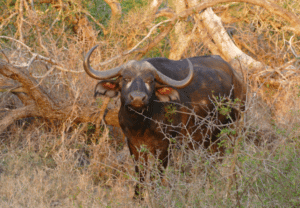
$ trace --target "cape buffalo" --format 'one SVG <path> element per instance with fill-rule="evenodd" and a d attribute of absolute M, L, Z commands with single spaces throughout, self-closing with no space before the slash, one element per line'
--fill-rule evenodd
<path fill-rule="evenodd" d="M 130 153 L 136 161 L 141 159 L 140 152 L 141 148 L 145 148 L 159 159 L 165 168 L 168 163 L 168 151 L 170 144 L 170 138 L 175 138 L 179 141 L 188 135 L 195 143 L 202 144 L 207 148 L 218 140 L 217 136 L 220 132 L 220 128 L 210 129 L 205 122 L 198 122 L 199 118 L 207 119 L 215 108 L 212 100 L 216 97 L 225 97 L 230 100 L 236 100 L 245 101 L 245 89 L 244 84 L 239 78 L 233 68 L 219 56 L 212 55 L 195 57 L 179 60 L 170 60 L 166 58 L 151 58 L 139 61 L 132 60 L 118 67 L 105 71 L 96 71 L 90 65 L 89 60 L 92 53 L 97 46 L 95 46 L 86 54 L 84 62 L 84 68 L 87 74 L 93 78 L 100 80 L 95 89 L 95 96 L 101 95 L 111 97 L 117 96 L 120 91 L 121 105 L 119 112 L 119 123 L 123 132 L 127 138 Z M 232 109 L 229 116 L 217 113 L 214 117 L 218 124 L 225 124 L 238 118 L 238 110 Z M 140 172 L 138 166 L 135 167 L 136 172 L 140 174 L 140 182 L 144 182 L 144 176 Z M 170 113 L 170 104 L 175 106 L 176 112 Z M 139 188 L 137 185 L 135 191 L 135 196 L 139 195 Z M 143 154 L 143 158 L 147 163 L 147 154 Z M 191 112 L 195 115 L 191 117 Z M 181 128 L 184 124 L 185 128 Z"/>

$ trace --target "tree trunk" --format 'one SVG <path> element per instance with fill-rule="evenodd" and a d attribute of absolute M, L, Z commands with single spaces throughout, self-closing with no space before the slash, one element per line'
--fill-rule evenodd
<path fill-rule="evenodd" d="M 191 0 L 187 2 L 189 2 L 190 8 L 183 11 L 171 18 L 170 21 L 174 21 L 174 19 L 183 18 L 193 14 L 195 14 L 196 23 L 198 19 L 198 27 L 200 31 L 201 36 L 197 38 L 203 38 L 203 43 L 210 49 L 213 54 L 219 55 L 232 64 L 232 65 L 241 75 L 240 66 L 241 64 L 243 70 L 248 69 L 248 73 L 253 73 L 261 70 L 265 66 L 260 62 L 255 60 L 240 50 L 233 42 L 227 33 L 223 26 L 220 18 L 216 15 L 214 13 L 210 7 L 211 7 L 219 3 L 232 2 L 232 0 L 213 0 L 201 3 L 196 5 L 197 1 L 195 0 Z M 287 11 L 275 4 L 269 1 L 255 0 L 237 0 L 234 2 L 244 2 L 260 6 L 290 22 L 293 27 L 286 26 L 285 29 L 291 30 L 300 35 L 300 20 L 297 16 L 292 13 Z M 174 33 L 178 35 L 178 43 L 175 47 L 171 49 L 171 53 L 169 58 L 174 59 L 179 59 L 184 51 L 188 45 L 188 43 L 191 39 L 187 36 L 182 35 L 182 31 L 185 27 L 180 27 L 177 32 Z M 206 9 L 200 16 L 196 12 Z M 211 37 L 213 41 L 211 41 L 206 37 Z M 179 4 L 183 7 L 184 7 L 184 4 Z"/>
<path fill-rule="evenodd" d="M 172 47 L 169 56 L 169 58 L 175 60 L 179 60 L 181 57 L 189 42 L 191 38 L 191 33 L 190 35 L 186 35 L 185 32 L 187 27 L 187 23 L 183 20 L 177 22 L 174 29 L 175 29 L 175 33 L 171 40 Z M 177 15 L 187 9 L 186 1 L 184 0 L 177 0 L 175 6 L 175 11 Z"/>
<path fill-rule="evenodd" d="M 204 11 L 202 15 L 203 19 L 203 23 L 208 32 L 221 53 L 220 55 L 227 61 L 236 66 L 238 66 L 234 68 L 238 69 L 240 68 L 237 62 L 241 62 L 242 66 L 249 68 L 251 70 L 248 72 L 252 72 L 252 70 L 260 70 L 264 67 L 262 63 L 255 60 L 251 57 L 246 54 L 237 47 L 232 40 L 223 26 L 221 20 L 221 18 L 216 15 L 215 14 L 210 7 Z"/>

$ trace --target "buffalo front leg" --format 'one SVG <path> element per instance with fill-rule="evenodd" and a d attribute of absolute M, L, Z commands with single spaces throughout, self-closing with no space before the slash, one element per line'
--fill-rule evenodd
<path fill-rule="evenodd" d="M 168 164 L 168 150 L 167 148 L 163 148 L 159 150 L 154 148 L 150 149 L 147 149 L 147 146 L 142 145 L 138 148 L 128 142 L 130 153 L 133 158 L 135 162 L 135 171 L 139 179 L 139 183 L 136 185 L 135 190 L 134 198 L 138 198 L 142 200 L 144 199 L 145 189 L 145 179 L 148 173 L 149 175 L 150 173 L 150 180 L 154 182 L 155 176 L 155 170 L 149 171 L 153 168 L 152 165 L 156 166 L 159 174 L 159 176 L 163 184 L 166 185 L 163 181 L 164 175 L 164 171 Z M 156 165 L 152 164 L 148 159 L 152 158 L 156 161 Z M 149 167 L 150 165 L 151 163 L 151 167 Z"/>
<path fill-rule="evenodd" d="M 129 147 L 130 153 L 135 163 L 135 170 L 136 174 L 139 179 L 139 182 L 135 187 L 134 199 L 139 199 L 143 200 L 144 198 L 144 188 L 145 190 L 144 184 L 148 168 L 148 154 L 141 146 L 139 149 L 133 145 L 129 143 Z"/>

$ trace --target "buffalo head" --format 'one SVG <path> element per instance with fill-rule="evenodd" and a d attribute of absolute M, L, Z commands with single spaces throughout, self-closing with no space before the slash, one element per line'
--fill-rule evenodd
<path fill-rule="evenodd" d="M 141 110 L 148 106 L 155 98 L 163 102 L 174 101 L 179 101 L 180 97 L 176 89 L 184 88 L 192 81 L 194 72 L 192 64 L 188 59 L 189 69 L 189 73 L 187 77 L 180 81 L 174 80 L 162 73 L 147 61 L 138 61 L 132 60 L 121 66 L 105 71 L 95 71 L 90 65 L 89 60 L 92 53 L 97 46 L 95 46 L 86 54 L 84 62 L 84 68 L 88 75 L 95 79 L 102 80 L 97 85 L 95 89 L 95 96 L 102 95 L 110 97 L 114 97 L 118 95 L 119 91 L 121 92 L 121 104 L 127 107 L 129 106 L 137 110 Z M 117 79 L 110 79 L 115 78 Z"/>

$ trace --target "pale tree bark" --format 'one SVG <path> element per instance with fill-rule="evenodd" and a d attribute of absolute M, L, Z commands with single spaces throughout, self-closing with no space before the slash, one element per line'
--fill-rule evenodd
<path fill-rule="evenodd" d="M 22 33 L 23 29 L 22 31 L 23 24 L 23 20 L 24 22 L 23 17 L 23 5 L 24 1 L 23 3 L 24 0 L 20 0 L 19 11 L 19 22 L 18 26 L 19 34 L 19 40 L 22 42 L 24 42 L 23 31 Z"/>
<path fill-rule="evenodd" d="M 271 13 L 275 14 L 281 17 L 291 24 L 291 26 L 285 26 L 283 29 L 287 30 L 292 31 L 298 35 L 300 35 L 300 20 L 298 16 L 294 14 L 267 0 L 216 0 L 210 0 L 210 1 L 200 3 L 195 6 L 184 11 L 179 14 L 174 16 L 170 21 L 173 21 L 174 19 L 183 18 L 196 13 L 220 3 L 241 2 L 249 3 L 255 5 L 261 6 L 263 8 L 267 10 Z"/>
<path fill-rule="evenodd" d="M 159 7 L 163 1 L 164 0 L 153 0 L 150 5 L 150 9 L 154 11 L 157 11 Z"/>
<path fill-rule="evenodd" d="M 185 29 L 187 25 L 187 23 L 182 21 L 176 24 L 175 29 L 175 33 L 176 37 L 173 38 L 175 43 L 177 44 L 173 44 L 169 57 L 170 59 L 177 60 L 181 59 L 183 54 L 187 49 L 191 41 L 195 40 L 196 38 L 201 39 L 204 44 L 205 45 L 209 48 L 212 53 L 216 55 L 221 55 L 221 53 L 218 48 L 212 41 L 202 21 L 202 19 L 203 19 L 201 14 L 196 14 L 194 15 L 195 25 L 193 31 L 192 31 L 188 34 L 184 34 Z M 195 6 L 199 3 L 198 0 L 178 0 L 177 4 L 176 5 L 176 13 L 179 14 L 188 8 L 194 7 Z M 195 34 L 195 33 L 197 29 L 198 35 Z"/>
<path fill-rule="evenodd" d="M 221 52 L 221 56 L 227 61 L 234 65 L 238 64 L 242 64 L 242 66 L 245 66 L 250 69 L 249 73 L 253 70 L 260 70 L 264 67 L 262 63 L 254 59 L 246 54 L 237 47 L 232 40 L 223 26 L 221 20 L 221 18 L 216 15 L 215 14 L 212 10 L 213 9 L 209 8 L 205 10 L 202 15 L 203 19 L 203 23 L 205 27 L 208 31 L 211 37 Z M 237 68 L 241 68 L 239 67 L 234 67 Z"/>
<path fill-rule="evenodd" d="M 210 49 L 213 54 L 219 55 L 232 64 L 236 69 L 240 69 L 240 64 L 245 68 L 249 69 L 248 72 L 252 73 L 263 68 L 264 65 L 260 62 L 255 60 L 243 52 L 233 43 L 223 26 L 221 20 L 211 9 L 207 9 L 219 3 L 232 2 L 232 0 L 212 0 L 200 3 L 200 4 L 195 0 L 188 0 L 189 8 L 175 15 L 171 20 L 178 18 L 182 18 L 194 14 L 196 23 L 200 34 L 197 38 L 201 38 L 206 46 Z M 286 26 L 285 29 L 295 32 L 296 34 L 300 34 L 300 19 L 294 14 L 285 10 L 277 5 L 269 1 L 255 0 L 237 0 L 234 2 L 244 2 L 260 6 L 273 13 L 283 18 L 290 23 L 293 27 Z M 184 35 L 179 31 L 174 33 L 178 35 L 178 43 L 171 51 L 169 58 L 174 59 L 179 59 L 187 48 L 188 44 L 192 39 L 188 36 Z M 200 14 L 196 13 L 205 9 L 206 10 Z M 183 4 L 178 4 L 182 6 Z"/>
<path fill-rule="evenodd" d="M 146 15 L 145 15 L 143 20 L 140 22 L 147 22 L 145 23 L 152 22 L 153 22 L 155 18 L 155 14 L 156 14 L 160 5 L 162 4 L 163 0 L 153 0 L 150 4 L 146 12 Z"/>
<path fill-rule="evenodd" d="M 194 19 L 196 23 L 197 28 L 199 35 L 195 38 L 201 38 L 204 45 L 205 45 L 208 47 L 212 54 L 216 55 L 220 55 L 221 57 L 221 53 L 219 49 L 216 45 L 212 40 L 207 30 L 207 29 L 203 23 L 203 15 L 202 13 L 200 14 L 196 14 L 194 15 Z M 198 0 L 189 0 L 189 7 L 193 7 L 197 5 L 198 4 Z"/>
<path fill-rule="evenodd" d="M 177 60 L 181 58 L 181 56 L 183 53 L 192 37 L 192 35 L 191 34 L 187 35 L 185 33 L 187 25 L 188 24 L 184 21 L 180 21 L 178 22 L 177 22 L 174 29 L 175 29 L 175 36 L 171 38 L 172 42 L 171 40 L 172 47 L 169 56 L 170 59 Z M 177 15 L 187 9 L 186 1 L 184 0 L 176 0 L 175 7 L 175 11 Z"/>

